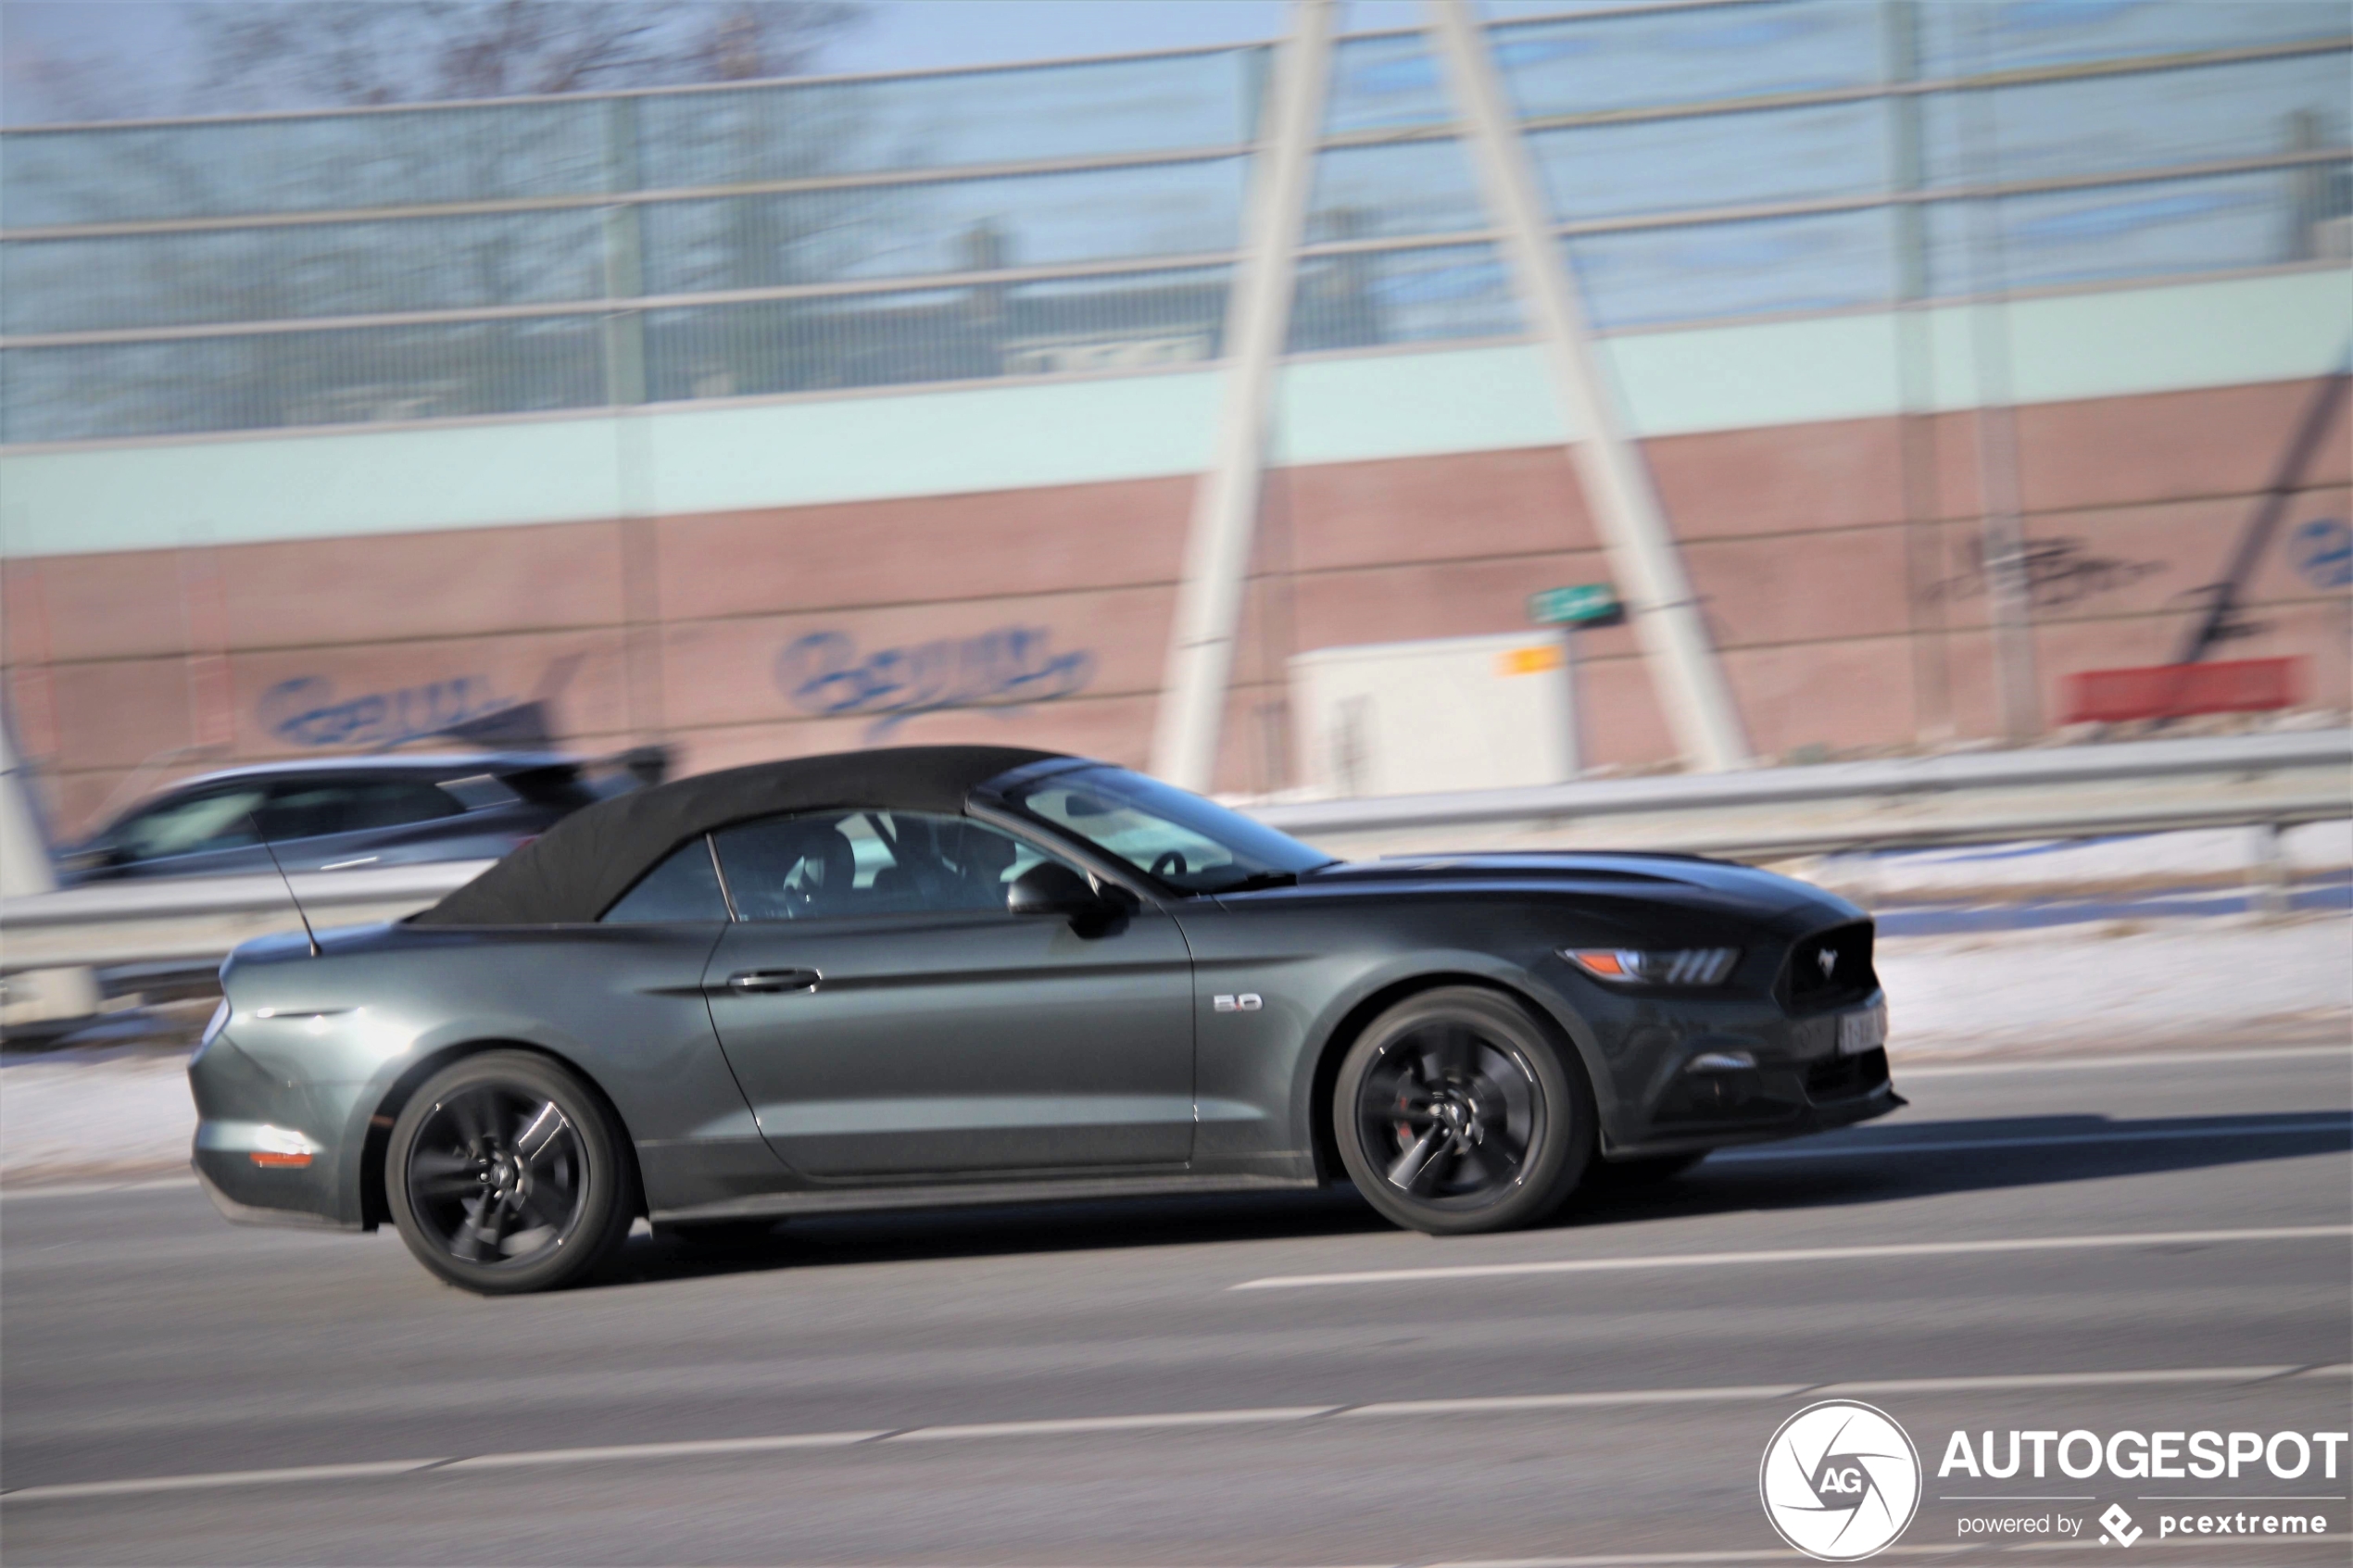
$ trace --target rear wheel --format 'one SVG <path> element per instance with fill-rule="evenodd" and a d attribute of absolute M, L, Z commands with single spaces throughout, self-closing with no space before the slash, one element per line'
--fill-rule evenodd
<path fill-rule="evenodd" d="M 425 1267 L 449 1283 L 484 1294 L 510 1294 L 558 1288 L 584 1278 L 612 1254 L 628 1234 L 634 1209 L 622 1135 L 598 1099 L 573 1073 L 541 1057 L 518 1051 L 492 1051 L 463 1059 L 426 1081 L 402 1110 L 387 1142 L 386 1192 L 393 1219 L 405 1243 Z"/>
<path fill-rule="evenodd" d="M 1433 1234 L 1468 1234 L 1535 1223 L 1556 1210 L 1581 1178 L 1593 1145 L 1594 1112 L 1581 1066 L 1554 1046 L 1552 1033 L 1519 1003 L 1501 994 L 1471 987 L 1443 987 L 1408 998 L 1377 1018 L 1344 1058 L 1335 1084 L 1334 1128 L 1341 1160 L 1359 1190 L 1377 1210 L 1402 1225 Z"/>

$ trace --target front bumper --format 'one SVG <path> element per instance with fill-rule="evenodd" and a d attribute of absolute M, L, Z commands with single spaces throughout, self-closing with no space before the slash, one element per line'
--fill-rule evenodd
<path fill-rule="evenodd" d="M 1738 1145 L 1773 1141 L 1836 1129 L 1885 1115 L 1908 1104 L 1883 1076 L 1874 1087 L 1848 1098 L 1775 1107 L 1769 1121 L 1726 1122 L 1680 1128 L 1654 1123 L 1654 1135 L 1635 1143 L 1613 1143 L 1603 1151 L 1605 1160 L 1704 1151 Z"/>
<path fill-rule="evenodd" d="M 1887 1114 L 1906 1103 L 1893 1088 L 1884 1044 L 1870 1044 L 1870 1034 L 1849 1042 L 1841 1021 L 1884 1020 L 1884 996 L 1876 992 L 1853 1006 L 1801 1018 L 1751 1007 L 1671 1020 L 1654 1014 L 1625 1037 L 1618 1061 L 1617 1114 L 1604 1129 L 1604 1159 L 1637 1159 L 1786 1138 L 1844 1126 Z"/>

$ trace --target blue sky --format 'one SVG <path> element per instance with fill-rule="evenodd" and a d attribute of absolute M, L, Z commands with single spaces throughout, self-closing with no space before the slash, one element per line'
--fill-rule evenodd
<path fill-rule="evenodd" d="M 1287 0 L 871 0 L 865 24 L 827 50 L 824 69 L 843 72 L 887 71 L 1214 44 L 1276 36 L 1286 26 Z M 7 0 L 0 5 L 0 119 L 20 124 L 57 118 L 39 89 L 37 67 L 45 56 L 106 55 L 122 60 L 128 75 L 119 93 L 141 103 L 141 113 L 173 113 L 185 89 L 186 34 L 178 19 L 192 0 Z M 1414 25 L 1420 16 L 1420 0 L 1346 0 L 1341 25 L 1351 30 Z M 1579 0 L 1487 0 L 1485 10 L 1496 17 L 1573 9 Z"/>

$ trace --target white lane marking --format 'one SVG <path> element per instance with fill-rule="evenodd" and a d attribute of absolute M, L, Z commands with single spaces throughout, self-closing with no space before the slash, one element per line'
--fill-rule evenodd
<path fill-rule="evenodd" d="M 1385 1417 L 1690 1403 L 1850 1397 L 2045 1388 L 2256 1382 L 2318 1375 L 2330 1370 L 2286 1365 L 2088 1373 L 2015 1374 L 1926 1379 L 1871 1380 L 1737 1387 L 1648 1390 L 1630 1393 L 1585 1393 L 1396 1401 L 1345 1407 L 1334 1413 L 1340 1417 Z"/>
<path fill-rule="evenodd" d="M 1636 1270 L 1745 1266 L 1913 1257 L 2325 1238 L 2353 1236 L 2353 1225 L 2321 1225 L 1874 1245 L 1830 1248 L 1592 1258 L 1263 1277 L 1227 1286 L 1228 1291 L 1452 1280 L 1479 1277 L 1581 1273 Z"/>
<path fill-rule="evenodd" d="M 2317 1375 L 2326 1369 L 2291 1366 L 2271 1367 L 2253 1366 L 2182 1369 L 2139 1373 L 2068 1373 L 2012 1375 L 1995 1378 L 1889 1379 L 1852 1381 L 1828 1386 L 1823 1391 L 1828 1397 L 1949 1392 L 1982 1388 L 2018 1389 L 2186 1384 L 2264 1380 Z"/>
<path fill-rule="evenodd" d="M 1803 1565 L 1807 1560 L 1793 1551 L 1757 1549 L 1749 1550 L 1493 1560 L 1451 1560 L 1424 1562 L 1418 1568 L 1698 1568 L 1716 1563 L 1784 1562 Z M 1967 1541 L 1944 1544 L 1916 1544 L 1884 1548 L 1873 1555 L 1889 1558 L 1968 1557 L 2097 1549 L 2100 1543 L 2070 1542 L 2000 1544 Z M 2353 1533 L 2294 1537 L 2298 1545 L 2353 1542 Z M 2146 1548 L 2171 1548 L 2212 1544 L 2210 1536 L 2203 1540 L 2149 1539 Z"/>
<path fill-rule="evenodd" d="M 1207 1411 L 776 1436 L 499 1453 L 457 1458 L 419 1459 L 28 1486 L 0 1492 L 0 1503 L 405 1475 L 431 1472 L 587 1464 L 619 1461 L 749 1454 L 786 1449 L 839 1448 L 931 1438 L 1018 1437 L 1104 1431 L 1167 1429 L 1254 1423 L 1306 1423 L 1348 1417 L 1513 1413 L 1559 1408 L 1627 1408 L 1690 1402 L 1757 1402 L 1787 1398 L 1880 1392 L 1969 1392 L 2031 1387 L 2258 1382 L 2353 1376 L 2353 1365 L 2192 1368 L 2070 1374 L 1998 1374 L 1935 1379 L 1603 1391 L 1573 1394 Z M 1714 1561 L 1706 1555 L 1657 1561 Z M 1597 1560 L 1633 1562 L 1641 1558 Z"/>
<path fill-rule="evenodd" d="M 890 1436 L 889 1429 L 789 1435 L 772 1436 L 625 1445 L 593 1448 L 497 1453 L 434 1462 L 434 1468 L 444 1470 L 499 1469 L 622 1460 L 661 1459 L 717 1454 L 752 1453 L 783 1449 L 852 1446 Z"/>
<path fill-rule="evenodd" d="M 1736 1402 L 1790 1398 L 1813 1391 L 1817 1386 L 1806 1384 L 1769 1385 L 1629 1391 L 1462 1398 L 1378 1402 L 1344 1408 L 1336 1414 L 1350 1418 L 1475 1413 L 1508 1413 L 1512 1411 L 1621 1406 L 1632 1407 L 1698 1402 Z"/>
<path fill-rule="evenodd" d="M 2111 1132 L 1996 1138 L 1904 1142 L 1887 1138 L 1812 1146 L 1727 1149 L 1710 1155 L 1708 1163 L 1786 1161 L 1878 1155 L 1963 1151 L 2145 1141 L 2158 1142 L 2221 1138 L 2278 1137 L 2353 1132 L 2353 1115 L 2320 1113 L 2296 1125 L 2239 1124 L 2182 1129 L 2120 1129 Z"/>
<path fill-rule="evenodd" d="M 59 1485 L 15 1489 L 0 1495 L 4 1499 L 86 1498 L 399 1475 L 417 1472 L 446 1462 L 435 1459 L 362 1462 Z"/>
<path fill-rule="evenodd" d="M 1896 1053 L 1894 1068 L 1906 1079 L 1988 1073 L 2091 1071 L 2150 1066 L 2205 1065 L 2270 1060 L 2293 1060 L 2323 1057 L 2353 1058 L 2353 1047 L 2340 1044 L 2226 1050 L 2126 1053 L 2048 1059 L 2007 1060 L 1989 1058 L 1940 1063 L 1929 1060 L 1915 1064 Z"/>
<path fill-rule="evenodd" d="M 198 1185 L 193 1175 L 136 1181 L 69 1184 L 50 1185 L 26 1185 L 0 1188 L 0 1200 L 17 1200 L 45 1198 L 65 1198 L 175 1189 L 194 1189 Z"/>
<path fill-rule="evenodd" d="M 1057 1419 L 914 1428 L 892 1435 L 885 1440 L 896 1442 L 1046 1435 L 1176 1427 L 1304 1421 L 1336 1413 L 1346 1407 L 1331 1405 L 1231 1410 L 1111 1417 Z"/>

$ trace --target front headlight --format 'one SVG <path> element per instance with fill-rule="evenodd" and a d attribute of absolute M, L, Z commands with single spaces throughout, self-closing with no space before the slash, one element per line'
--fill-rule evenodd
<path fill-rule="evenodd" d="M 1697 988 L 1718 985 L 1728 978 L 1738 961 L 1739 949 L 1725 947 L 1664 950 L 1606 949 L 1563 949 L 1563 956 L 1597 979 L 1617 985 L 1638 985 Z"/>
<path fill-rule="evenodd" d="M 208 1047 L 220 1034 L 231 1016 L 231 1006 L 224 997 L 217 1006 L 204 1030 L 199 1042 L 199 1049 Z"/>

